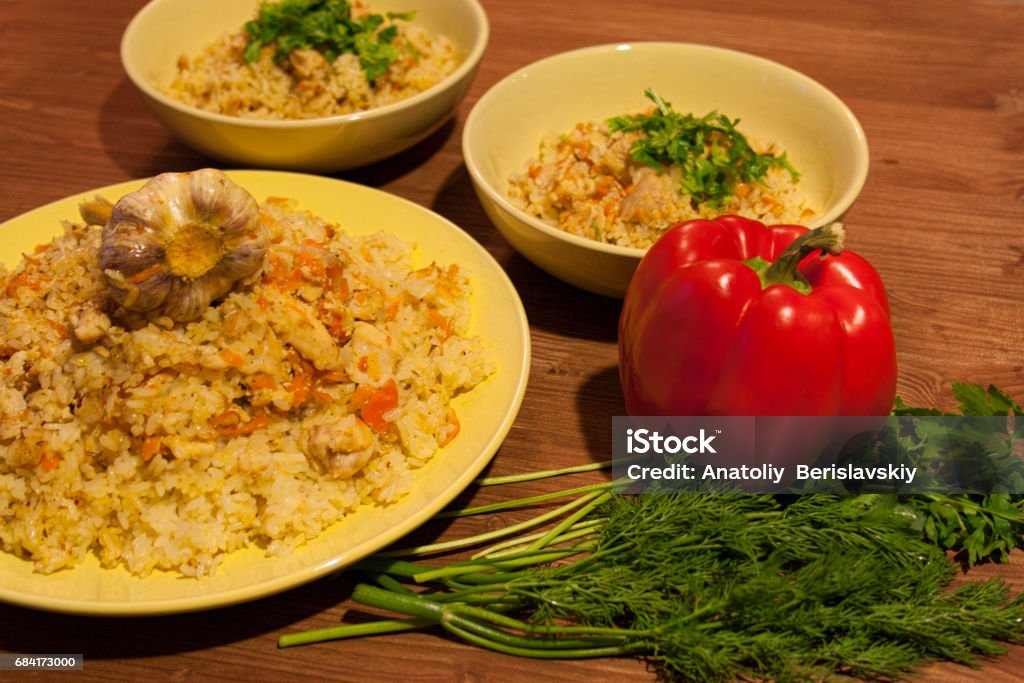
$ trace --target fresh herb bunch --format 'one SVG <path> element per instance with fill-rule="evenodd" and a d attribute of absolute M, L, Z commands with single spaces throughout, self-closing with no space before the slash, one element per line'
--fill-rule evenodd
<path fill-rule="evenodd" d="M 356 585 L 353 601 L 402 616 L 282 636 L 280 647 L 437 626 L 469 643 L 508 654 L 547 659 L 630 656 L 647 659 L 665 678 L 700 681 L 755 680 L 822 680 L 837 674 L 889 681 L 927 662 L 943 660 L 972 665 L 978 658 L 1003 653 L 1005 643 L 1024 641 L 1024 596 L 1011 597 L 1004 581 L 970 581 L 951 587 L 956 570 L 945 551 L 964 550 L 969 564 L 990 556 L 999 559 L 1021 543 L 1024 524 L 1021 496 L 902 496 L 874 493 L 852 495 L 678 494 L 620 495 L 630 482 L 612 481 L 496 504 L 441 513 L 443 519 L 482 514 L 569 498 L 569 502 L 508 528 L 437 544 L 389 551 L 364 560 L 355 569 L 371 582 Z M 962 384 L 953 387 L 963 415 L 1020 415 L 1020 406 L 996 388 Z M 493 543 L 468 558 L 439 566 L 400 559 L 478 546 Z M 479 480 L 482 486 L 602 469 L 611 463 Z M 927 432 L 902 435 L 923 452 L 936 448 Z M 898 402 L 897 414 L 936 414 Z"/>
<path fill-rule="evenodd" d="M 908 516 L 892 505 L 880 505 L 877 496 L 800 496 L 790 500 L 774 495 L 616 495 L 605 489 L 553 533 L 529 535 L 516 544 L 502 543 L 467 560 L 439 567 L 380 556 L 365 561 L 357 568 L 377 584 L 358 584 L 352 598 L 360 604 L 400 613 L 403 617 L 281 637 L 280 646 L 438 625 L 471 644 L 508 654 L 539 658 L 581 658 L 630 655 L 647 659 L 665 678 L 697 681 L 758 680 L 820 680 L 834 674 L 883 679 L 896 677 L 922 663 L 943 659 L 964 663 L 1005 651 L 1001 643 L 1024 638 L 1024 601 L 1009 598 L 1007 586 L 999 581 L 972 582 L 949 589 L 955 570 L 941 549 L 923 539 Z"/>
<path fill-rule="evenodd" d="M 638 132 L 644 133 L 632 145 L 630 152 L 633 159 L 659 170 L 665 165 L 677 164 L 682 168 L 681 191 L 692 198 L 694 205 L 705 204 L 719 209 L 725 200 L 733 196 L 737 183 L 759 182 L 772 167 L 782 167 L 798 180 L 799 175 L 786 158 L 785 152 L 778 156 L 757 153 L 750 145 L 745 136 L 736 129 L 739 119 L 732 120 L 714 110 L 701 118 L 677 112 L 651 89 L 646 89 L 645 96 L 655 104 L 655 111 L 649 114 L 631 115 L 612 118 L 607 121 L 609 131 Z"/>
<path fill-rule="evenodd" d="M 1024 441 L 1024 411 L 1010 396 L 995 387 L 956 382 L 952 393 L 958 404 L 956 412 L 945 412 L 930 408 L 909 406 L 898 397 L 891 415 L 899 419 L 888 422 L 871 441 L 839 457 L 841 461 L 870 466 L 893 464 L 915 469 L 916 475 L 910 492 L 903 491 L 897 496 L 891 483 L 875 484 L 858 480 L 810 482 L 790 492 L 838 494 L 878 493 L 889 496 L 904 513 L 917 519 L 917 525 L 924 537 L 936 546 L 955 552 L 963 565 L 970 566 L 984 560 L 1006 561 L 1012 549 L 1022 546 L 1024 535 L 1024 462 L 1020 446 Z"/>
<path fill-rule="evenodd" d="M 893 414 L 897 416 L 1004 418 L 1015 416 L 1014 420 L 970 421 L 958 428 L 970 432 L 963 434 L 932 422 L 922 422 L 910 433 L 900 435 L 902 449 L 914 462 L 924 464 L 935 460 L 950 461 L 954 455 L 965 479 L 988 479 L 997 483 L 991 489 L 1003 488 L 1007 493 L 899 496 L 899 504 L 914 515 L 925 538 L 940 548 L 955 551 L 963 563 L 969 566 L 985 559 L 1006 561 L 1011 550 L 1024 545 L 1024 467 L 1015 450 L 1024 435 L 1024 413 L 1019 403 L 996 387 L 969 383 L 955 383 L 952 388 L 958 412 L 948 413 L 929 408 L 911 407 L 897 397 Z"/>
<path fill-rule="evenodd" d="M 395 19 L 412 20 L 414 12 L 401 13 L 369 14 L 359 19 L 353 18 L 351 3 L 346 0 L 282 0 L 276 3 L 262 2 L 256 19 L 245 23 L 245 29 L 249 37 L 243 55 L 247 62 L 257 61 L 264 45 L 275 45 L 274 60 L 280 62 L 287 60 L 293 49 L 312 48 L 322 52 L 328 61 L 332 61 L 342 54 L 350 53 L 357 54 L 368 81 L 378 79 L 399 56 L 399 49 L 394 43 L 398 28 L 393 24 L 383 25 Z"/>

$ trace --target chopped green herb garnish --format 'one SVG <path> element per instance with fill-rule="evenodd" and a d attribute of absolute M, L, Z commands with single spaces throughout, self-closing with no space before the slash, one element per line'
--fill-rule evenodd
<path fill-rule="evenodd" d="M 656 106 L 654 113 L 616 117 L 608 120 L 609 131 L 637 132 L 644 133 L 632 145 L 630 152 L 633 159 L 659 170 L 666 165 L 678 164 L 682 169 L 681 190 L 692 197 L 694 204 L 707 204 L 715 209 L 721 207 L 724 201 L 733 196 L 737 183 L 759 182 L 772 167 L 782 167 L 798 180 L 799 175 L 786 158 L 785 152 L 779 156 L 757 153 L 750 145 L 745 136 L 736 129 L 739 119 L 733 120 L 715 111 L 700 118 L 676 112 L 650 88 L 644 93 Z"/>
<path fill-rule="evenodd" d="M 357 19 L 352 16 L 352 4 L 346 0 L 282 0 L 278 3 L 262 2 L 256 19 L 244 24 L 249 40 L 244 51 L 244 59 L 248 62 L 257 61 L 264 46 L 275 45 L 273 60 L 280 62 L 286 61 L 293 50 L 303 48 L 317 49 L 331 62 L 342 54 L 356 54 L 369 82 L 379 78 L 398 57 L 400 51 L 394 43 L 398 30 L 394 24 L 388 23 L 396 19 L 411 20 L 415 12 L 376 14 L 370 14 Z"/>

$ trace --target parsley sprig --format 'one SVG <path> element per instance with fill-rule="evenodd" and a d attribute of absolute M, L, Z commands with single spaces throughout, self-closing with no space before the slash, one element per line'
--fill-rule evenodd
<path fill-rule="evenodd" d="M 911 432 L 901 435 L 901 448 L 915 464 L 938 460 L 957 463 L 957 476 L 969 486 L 975 482 L 979 489 L 996 491 L 988 494 L 968 493 L 963 494 L 900 496 L 899 506 L 915 516 L 925 538 L 937 546 L 955 552 L 963 563 L 969 566 L 986 559 L 1007 562 L 1011 549 L 1024 547 L 1024 494 L 1024 464 L 1016 453 L 1016 447 L 1024 438 L 1024 411 L 1020 404 L 999 388 L 971 383 L 953 383 L 952 392 L 958 403 L 957 412 L 945 412 L 929 408 L 909 406 L 898 397 L 893 414 L 897 416 L 1000 418 L 1004 419 L 963 421 L 953 430 L 933 421 L 921 421 Z M 1012 423 L 1005 419 L 1013 415 Z"/>
<path fill-rule="evenodd" d="M 243 53 L 246 62 L 257 61 L 264 45 L 275 45 L 273 60 L 280 62 L 285 61 L 294 49 L 311 48 L 322 52 L 328 61 L 332 61 L 342 54 L 357 54 L 368 81 L 378 79 L 399 56 L 399 48 L 393 43 L 398 32 L 397 25 L 388 23 L 396 19 L 412 20 L 414 12 L 377 14 L 369 14 L 357 19 L 353 17 L 351 3 L 346 0 L 282 0 L 276 3 L 262 2 L 256 18 L 244 24 L 249 38 Z"/>
<path fill-rule="evenodd" d="M 609 132 L 639 132 L 644 134 L 632 144 L 630 152 L 634 160 L 660 170 L 667 165 L 677 164 L 682 168 L 681 191 L 691 197 L 694 205 L 705 204 L 717 209 L 733 195 L 737 183 L 759 182 L 772 167 L 780 167 L 788 171 L 795 180 L 800 175 L 788 161 L 785 152 L 778 156 L 756 153 L 743 134 L 736 129 L 739 119 L 732 120 L 714 110 L 701 118 L 677 112 L 649 87 L 644 95 L 656 105 L 652 113 L 615 117 L 607 121 Z"/>

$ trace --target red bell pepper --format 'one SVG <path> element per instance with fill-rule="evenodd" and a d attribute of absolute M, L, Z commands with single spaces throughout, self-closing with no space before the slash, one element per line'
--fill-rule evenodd
<path fill-rule="evenodd" d="M 878 272 L 863 258 L 843 248 L 843 226 L 834 224 L 813 230 L 798 225 L 769 225 L 736 216 L 724 216 L 711 220 L 693 220 L 674 226 L 650 248 L 638 267 L 625 296 L 619 324 L 620 378 L 628 414 L 635 416 L 829 416 L 876 416 L 889 414 L 896 394 L 896 359 L 887 296 Z"/>

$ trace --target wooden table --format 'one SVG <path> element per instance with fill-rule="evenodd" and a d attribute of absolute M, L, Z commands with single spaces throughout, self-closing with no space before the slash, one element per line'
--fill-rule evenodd
<path fill-rule="evenodd" d="M 567 2 L 482 0 L 491 20 L 491 43 L 472 90 L 452 122 L 409 153 L 338 177 L 384 189 L 435 210 L 470 232 L 501 262 L 518 289 L 530 319 L 534 354 L 530 381 L 521 412 L 488 472 L 495 475 L 608 458 L 610 417 L 624 412 L 616 372 L 616 324 L 620 303 L 575 290 L 540 271 L 514 252 L 489 223 L 477 202 L 461 159 L 460 130 L 470 108 L 486 89 L 510 71 L 552 53 L 599 43 L 642 40 L 690 41 L 743 50 L 785 63 L 824 83 L 849 104 L 864 126 L 871 149 L 870 179 L 847 218 L 851 246 L 875 262 L 890 290 L 900 366 L 899 393 L 911 403 L 952 408 L 948 385 L 959 380 L 993 383 L 1024 399 L 1024 4 L 1017 0 L 867 2 L 654 0 Z M 132 619 L 75 617 L 0 605 L 0 650 L 16 653 L 84 652 L 87 678 L 172 680 L 303 678 L 326 680 L 613 680 L 651 678 L 642 663 L 626 660 L 542 663 L 482 652 L 434 634 L 408 634 L 282 650 L 274 645 L 281 634 L 337 624 L 347 609 L 348 580 L 319 582 L 251 603 L 204 613 Z M 174 140 L 152 116 L 119 67 L 119 36 L 142 0 L 3 0 L 0 4 L 0 222 L 67 195 L 119 181 L 212 164 Z M 976 672 L 946 665 L 926 669 L 926 681 L 1024 679 L 1024 647 Z M 562 485 L 548 482 L 503 491 L 469 490 L 459 501 L 483 502 Z M 978 567 L 974 576 L 1000 575 L 1024 587 L 1024 563 L 1017 554 L 1009 565 Z M 509 522 L 515 515 L 457 526 L 460 531 Z M 449 538 L 454 527 L 419 534 Z"/>

